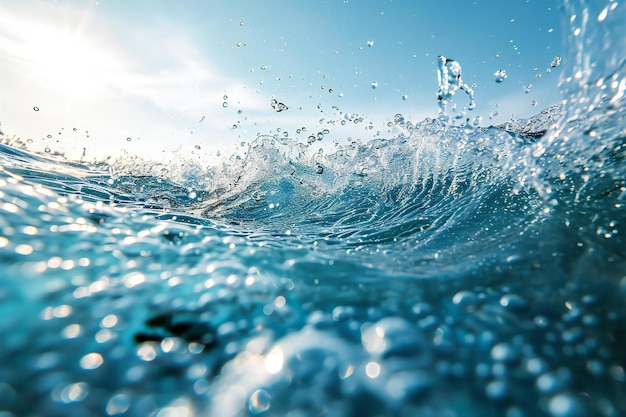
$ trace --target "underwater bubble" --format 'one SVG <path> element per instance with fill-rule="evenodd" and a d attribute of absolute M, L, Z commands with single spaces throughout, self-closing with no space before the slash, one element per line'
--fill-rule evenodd
<path fill-rule="evenodd" d="M 502 83 L 507 77 L 506 71 L 502 69 L 503 70 L 498 70 L 492 75 L 494 75 L 494 79 L 496 83 Z"/>
<path fill-rule="evenodd" d="M 121 394 L 117 394 L 110 398 L 106 405 L 105 411 L 108 415 L 112 416 L 125 413 L 131 405 L 131 401 L 128 395 L 120 393 Z"/>
<path fill-rule="evenodd" d="M 46 153 L 50 153 L 51 151 L 52 150 L 48 147 L 47 146 L 44 150 Z"/>
<path fill-rule="evenodd" d="M 224 108 L 227 108 L 228 106 L 228 102 L 224 101 L 222 104 L 223 109 Z"/>
<path fill-rule="evenodd" d="M 253 414 L 260 414 L 266 411 L 270 408 L 271 404 L 271 395 L 267 391 L 259 389 L 254 392 L 250 397 L 248 403 L 248 407 L 249 411 Z"/>
<path fill-rule="evenodd" d="M 380 364 L 374 361 L 370 361 L 372 362 L 367 363 L 365 368 L 366 374 L 369 378 L 373 379 L 377 378 L 380 374 L 381 370 Z"/>
<path fill-rule="evenodd" d="M 80 364 L 81 368 L 88 370 L 96 369 L 102 365 L 104 361 L 102 355 L 96 352 L 92 352 L 84 356 L 80 359 Z"/>
<path fill-rule="evenodd" d="M 551 62 L 550 66 L 554 68 L 555 67 L 559 66 L 561 63 L 561 57 L 560 55 L 556 55 Z"/>
<path fill-rule="evenodd" d="M 226 95 L 224 95 L 223 98 L 223 100 L 228 100 L 228 96 Z"/>
<path fill-rule="evenodd" d="M 371 88 L 374 89 L 376 89 L 378 86 L 378 82 L 372 82 L 371 84 Z"/>

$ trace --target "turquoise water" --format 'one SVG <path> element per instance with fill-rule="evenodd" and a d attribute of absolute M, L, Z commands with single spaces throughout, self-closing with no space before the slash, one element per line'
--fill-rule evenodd
<path fill-rule="evenodd" d="M 297 416 L 618 416 L 625 415 L 626 253 L 624 238 L 626 184 L 624 8 L 612 2 L 595 6 L 565 2 L 563 12 L 570 53 L 563 58 L 563 103 L 533 117 L 498 127 L 451 126 L 438 119 L 411 123 L 399 114 L 395 119 L 397 136 L 367 142 L 349 141 L 330 153 L 285 138 L 258 136 L 244 156 L 215 167 L 200 167 L 187 162 L 165 169 L 137 158 L 89 165 L 43 157 L 5 144 L 0 147 L 0 416 L 225 416 L 236 415 Z"/>

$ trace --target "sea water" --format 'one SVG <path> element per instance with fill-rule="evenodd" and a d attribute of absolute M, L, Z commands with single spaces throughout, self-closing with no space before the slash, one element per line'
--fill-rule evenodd
<path fill-rule="evenodd" d="M 47 158 L 3 144 L 0 154 L 0 416 L 418 416 L 626 416 L 626 240 L 626 128 L 625 7 L 617 2 L 566 2 L 562 5 L 569 52 L 563 57 L 562 102 L 527 120 L 514 120 L 500 127 L 453 126 L 440 119 L 411 123 L 401 114 L 394 118 L 396 136 L 367 142 L 349 141 L 332 153 L 313 152 L 311 146 L 276 136 L 261 136 L 251 143 L 245 156 L 216 167 L 171 166 L 166 169 L 134 159 L 89 165 Z"/>

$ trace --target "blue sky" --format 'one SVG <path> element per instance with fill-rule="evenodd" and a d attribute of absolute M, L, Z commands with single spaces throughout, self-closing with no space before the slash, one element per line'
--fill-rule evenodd
<path fill-rule="evenodd" d="M 561 18 L 556 1 L 548 0 L 453 0 L 423 1 L 419 0 L 237 1 L 137 1 L 110 0 L 86 1 L 0 0 L 0 123 L 5 134 L 21 136 L 35 151 L 46 147 L 75 157 L 85 150 L 87 158 L 116 153 L 123 149 L 149 158 L 169 158 L 173 152 L 213 155 L 252 140 L 259 134 L 281 134 L 305 142 L 308 135 L 327 129 L 325 144 L 351 137 L 363 140 L 391 135 L 386 124 L 397 112 L 414 122 L 437 115 L 437 56 L 442 54 L 461 63 L 465 82 L 475 86 L 476 109 L 467 113 L 467 118 L 482 117 L 482 125 L 502 123 L 514 115 L 525 118 L 560 100 L 558 85 L 560 66 L 547 72 L 555 55 L 562 54 Z M 290 108 L 278 114 L 269 104 L 273 96 Z M 508 78 L 496 84 L 493 73 L 505 69 Z M 454 96 L 458 108 L 468 104 L 465 94 Z M 364 118 L 358 125 L 351 122 L 357 115 Z"/>

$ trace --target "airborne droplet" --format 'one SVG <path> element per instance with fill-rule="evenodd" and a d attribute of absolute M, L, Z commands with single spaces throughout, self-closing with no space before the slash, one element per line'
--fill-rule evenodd
<path fill-rule="evenodd" d="M 507 77 L 506 71 L 502 69 L 503 70 L 497 70 L 494 74 L 494 79 L 496 83 L 502 83 Z"/>

